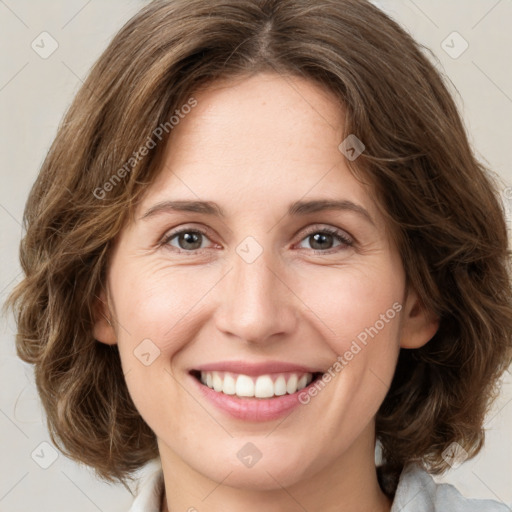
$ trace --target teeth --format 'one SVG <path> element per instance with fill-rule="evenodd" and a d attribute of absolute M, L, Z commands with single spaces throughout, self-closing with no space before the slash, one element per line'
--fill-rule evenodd
<path fill-rule="evenodd" d="M 287 393 L 291 394 L 297 391 L 297 388 L 298 378 L 296 374 L 292 374 L 288 380 L 286 388 L 287 389 Z"/>
<path fill-rule="evenodd" d="M 308 376 L 304 375 L 298 380 L 298 382 L 297 386 L 298 390 L 305 388 L 308 383 L 307 381 L 307 377 Z"/>
<path fill-rule="evenodd" d="M 234 395 L 236 392 L 236 384 L 235 380 L 232 375 L 226 374 L 224 378 L 222 390 L 223 393 L 230 395 Z"/>
<path fill-rule="evenodd" d="M 254 391 L 255 393 L 255 388 L 253 380 L 249 377 L 245 375 L 239 375 L 236 381 L 236 389 L 235 394 L 240 397 L 251 397 L 255 396 Z"/>
<path fill-rule="evenodd" d="M 213 389 L 218 392 L 222 391 L 223 389 L 223 380 L 220 376 L 218 372 L 213 372 L 212 378 L 213 384 Z"/>
<path fill-rule="evenodd" d="M 274 391 L 275 395 L 279 396 L 284 395 L 287 393 L 287 387 L 285 378 L 281 374 L 276 380 L 274 384 Z"/>
<path fill-rule="evenodd" d="M 313 379 L 312 373 L 300 374 L 293 373 L 284 375 L 261 375 L 257 377 L 253 377 L 241 374 L 234 374 L 227 372 L 214 372 L 201 372 L 200 380 L 204 384 L 215 391 L 230 395 L 234 395 L 241 397 L 269 398 L 276 396 L 281 396 L 287 394 L 292 394 L 306 387 Z"/>
<path fill-rule="evenodd" d="M 263 375 L 258 377 L 256 381 L 254 392 L 254 396 L 261 398 L 268 398 L 274 396 L 274 385 L 271 377 L 267 375 Z"/>

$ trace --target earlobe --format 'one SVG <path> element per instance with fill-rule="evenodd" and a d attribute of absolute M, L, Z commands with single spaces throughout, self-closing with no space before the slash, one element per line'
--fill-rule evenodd
<path fill-rule="evenodd" d="M 415 292 L 409 289 L 405 303 L 402 324 L 400 343 L 400 348 L 416 349 L 421 347 L 428 343 L 436 333 L 439 327 L 439 319 L 435 317 L 429 312 L 426 309 Z"/>
<path fill-rule="evenodd" d="M 102 290 L 98 296 L 96 296 L 94 307 L 94 319 L 93 332 L 94 338 L 98 341 L 106 344 L 113 345 L 117 343 L 116 335 L 112 323 L 112 317 L 109 310 L 104 290 Z"/>

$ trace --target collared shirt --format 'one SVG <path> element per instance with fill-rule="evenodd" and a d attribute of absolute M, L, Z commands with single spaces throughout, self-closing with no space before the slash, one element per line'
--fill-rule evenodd
<path fill-rule="evenodd" d="M 453 485 L 436 483 L 430 474 L 416 464 L 410 462 L 401 473 L 392 506 L 391 512 L 512 512 L 512 507 L 496 501 L 465 498 Z M 164 480 L 160 462 L 157 460 L 150 463 L 148 472 L 141 482 L 138 493 L 129 512 L 159 512 L 164 488 Z"/>

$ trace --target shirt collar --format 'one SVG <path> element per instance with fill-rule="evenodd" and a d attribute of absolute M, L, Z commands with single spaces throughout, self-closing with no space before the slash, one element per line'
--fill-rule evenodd
<path fill-rule="evenodd" d="M 430 474 L 417 463 L 409 463 L 404 467 L 399 480 L 392 506 L 391 512 L 445 512 L 449 510 L 453 512 L 459 511 L 470 512 L 510 512 L 510 508 L 504 504 L 490 500 L 469 499 L 464 497 L 453 485 L 436 483 Z M 140 482 L 138 493 L 129 512 L 159 512 L 164 489 L 164 479 L 160 459 L 155 459 L 147 465 L 145 475 Z"/>

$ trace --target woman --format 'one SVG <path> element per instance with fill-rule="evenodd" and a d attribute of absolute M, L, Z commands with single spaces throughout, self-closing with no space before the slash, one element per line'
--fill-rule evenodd
<path fill-rule="evenodd" d="M 25 215 L 27 231 L 20 250 L 26 277 L 10 299 L 17 308 L 19 356 L 33 364 L 52 439 L 65 454 L 94 468 L 104 480 L 126 482 L 136 470 L 151 461 L 157 470 L 136 499 L 132 510 L 342 510 L 346 511 L 509 510 L 503 503 L 464 499 L 452 486 L 436 486 L 426 470 L 436 474 L 478 453 L 483 443 L 483 420 L 499 378 L 511 361 L 512 309 L 506 226 L 493 181 L 471 151 L 461 119 L 441 77 L 408 34 L 380 10 L 362 0 L 222 0 L 153 1 L 124 26 L 97 62 L 66 116 L 29 197 Z M 376 441 L 382 449 L 382 464 L 375 466 Z"/>

